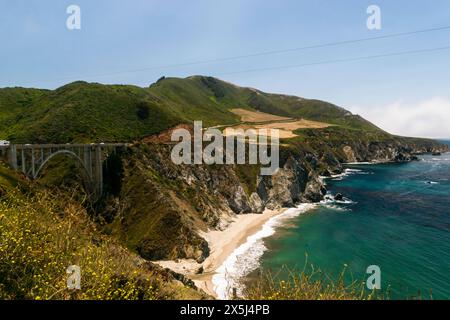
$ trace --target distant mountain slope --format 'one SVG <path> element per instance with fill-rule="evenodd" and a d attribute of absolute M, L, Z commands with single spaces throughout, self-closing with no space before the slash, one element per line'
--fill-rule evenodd
<path fill-rule="evenodd" d="M 203 120 L 207 126 L 223 124 L 231 124 L 239 122 L 239 117 L 227 110 L 230 108 L 245 103 L 241 96 L 239 95 L 239 91 L 232 86 L 212 78 L 198 77 L 191 77 L 186 79 L 172 78 L 164 78 L 151 85 L 147 91 L 163 100 L 170 110 L 186 121 L 191 122 L 195 120 Z"/>
<path fill-rule="evenodd" d="M 327 122 L 355 129 L 374 130 L 381 130 L 373 124 L 357 115 L 353 115 L 347 110 L 324 101 L 306 99 L 294 96 L 267 93 L 251 88 L 240 87 L 212 77 L 197 76 L 193 76 L 185 79 L 169 78 L 163 79 L 156 84 L 151 86 L 150 90 L 158 95 L 162 92 L 169 92 L 180 101 L 184 102 L 187 100 L 198 105 L 209 105 L 214 104 L 220 106 L 222 110 L 236 107 L 252 109 L 281 116 L 285 116 L 290 117 Z"/>
<path fill-rule="evenodd" d="M 48 142 L 56 143 L 79 142 L 98 142 L 129 141 L 157 133 L 181 123 L 190 123 L 195 120 L 203 120 L 205 126 L 238 124 L 241 118 L 229 110 L 236 108 L 260 111 L 280 116 L 319 121 L 337 125 L 347 129 L 356 129 L 377 132 L 382 132 L 376 126 L 364 119 L 330 103 L 285 95 L 265 93 L 255 89 L 240 87 L 211 77 L 193 76 L 186 78 L 162 78 L 147 88 L 123 85 L 104 85 L 95 83 L 75 82 L 53 90 L 46 90 L 15 88 L 0 89 L 0 138 L 19 143 Z"/>

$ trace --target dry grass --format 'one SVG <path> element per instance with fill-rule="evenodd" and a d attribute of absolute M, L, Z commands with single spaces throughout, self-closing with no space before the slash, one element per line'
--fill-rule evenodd
<path fill-rule="evenodd" d="M 248 110 L 239 108 L 229 110 L 233 113 L 241 117 L 241 121 L 244 122 L 262 122 L 277 121 L 281 121 L 292 120 L 291 118 L 279 116 L 262 112 Z"/>
<path fill-rule="evenodd" d="M 319 129 L 326 128 L 330 126 L 330 124 L 302 119 L 298 120 L 279 122 L 273 122 L 261 124 L 241 124 L 230 128 L 238 131 L 240 129 L 245 130 L 252 129 L 256 130 L 263 129 L 278 129 L 279 131 L 280 138 L 285 138 L 285 139 L 297 137 L 297 135 L 293 132 L 298 129 Z M 225 136 L 230 135 L 231 131 L 227 128 L 223 132 Z M 269 136 L 271 131 L 268 131 Z"/>
<path fill-rule="evenodd" d="M 245 130 L 252 129 L 256 130 L 263 129 L 275 129 L 279 130 L 280 138 L 287 139 L 297 137 L 294 131 L 300 129 L 321 129 L 333 126 L 330 124 L 322 122 L 300 119 L 294 119 L 261 112 L 248 110 L 237 108 L 229 110 L 241 117 L 242 124 L 227 128 L 223 132 L 224 136 L 233 135 L 230 129 L 239 130 Z M 270 132 L 268 132 L 269 136 Z"/>
<path fill-rule="evenodd" d="M 275 122 L 263 125 L 256 126 L 258 127 L 270 129 L 280 129 L 294 131 L 292 130 L 303 129 L 319 129 L 326 128 L 333 125 L 330 124 L 321 122 L 302 119 L 299 120 L 286 122 Z"/>
<path fill-rule="evenodd" d="M 317 271 L 312 268 L 308 271 L 293 271 L 285 268 L 274 275 L 270 272 L 262 273 L 260 280 L 255 282 L 255 284 L 248 287 L 244 293 L 244 299 L 253 300 L 367 300 L 384 299 L 388 296 L 377 291 L 367 292 L 364 281 L 345 281 L 346 270 L 344 269 L 337 280 L 334 280 L 319 270 Z M 282 272 L 284 276 L 278 276 Z"/>

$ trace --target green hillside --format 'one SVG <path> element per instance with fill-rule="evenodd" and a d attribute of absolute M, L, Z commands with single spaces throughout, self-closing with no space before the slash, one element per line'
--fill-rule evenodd
<path fill-rule="evenodd" d="M 6 130 L 10 127 L 14 125 L 18 121 L 20 121 L 24 114 L 25 114 L 30 110 L 37 99 L 49 91 L 36 89 L 16 88 L 5 88 L 0 90 L 0 131 L 2 132 Z"/>
<path fill-rule="evenodd" d="M 137 87 L 129 86 L 108 86 L 97 84 L 90 84 L 83 82 L 75 82 L 44 94 L 33 100 L 26 110 L 16 108 L 19 112 L 15 114 L 14 122 L 7 126 L 0 124 L 2 138 L 8 139 L 14 142 L 30 143 L 37 142 L 53 142 L 64 143 L 69 142 L 112 141 L 127 140 L 157 132 L 174 125 L 180 121 L 156 98 L 151 96 L 147 91 Z M 9 109 L 9 104 L 2 103 L 0 110 Z"/>
<path fill-rule="evenodd" d="M 240 118 L 228 110 L 232 108 L 241 108 L 261 111 L 278 115 L 326 122 L 352 129 L 361 129 L 373 131 L 381 130 L 369 122 L 341 108 L 326 102 L 303 99 L 298 97 L 266 93 L 253 89 L 240 87 L 211 77 L 194 76 L 183 79 L 177 78 L 162 78 L 147 88 L 124 85 L 104 85 L 96 83 L 76 82 L 66 85 L 55 90 L 46 90 L 15 88 L 0 89 L 0 139 L 5 139 L 17 143 L 39 143 L 100 142 L 129 141 L 150 135 L 181 123 L 190 123 L 195 120 L 203 120 L 205 126 L 237 124 Z"/>
<path fill-rule="evenodd" d="M 214 116 L 218 120 L 222 120 L 222 124 L 227 124 L 232 120 L 226 112 L 227 109 L 234 108 L 247 108 L 277 115 L 326 122 L 343 126 L 349 128 L 379 131 L 379 128 L 359 116 L 351 114 L 349 111 L 324 101 L 306 99 L 294 96 L 266 93 L 255 89 L 240 87 L 212 77 L 196 76 L 184 79 L 170 78 L 164 79 L 151 86 L 150 90 L 159 96 L 173 97 L 172 103 L 187 103 L 185 111 L 189 115 L 189 105 L 196 105 L 211 106 L 211 108 L 218 108 L 226 114 L 223 119 L 218 119 Z M 200 113 L 200 119 L 205 113 Z M 210 108 L 206 111 L 210 112 Z"/>

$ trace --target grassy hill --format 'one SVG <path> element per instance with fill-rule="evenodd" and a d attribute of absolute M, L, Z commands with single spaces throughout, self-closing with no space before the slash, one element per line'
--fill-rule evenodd
<path fill-rule="evenodd" d="M 317 100 L 310 100 L 292 96 L 265 93 L 254 89 L 241 87 L 210 77 L 194 76 L 185 79 L 173 78 L 162 78 L 147 88 L 124 85 L 104 85 L 96 83 L 74 82 L 54 90 L 11 88 L 0 89 L 0 139 L 5 139 L 17 143 L 28 143 L 45 142 L 49 143 L 129 141 L 157 133 L 181 123 L 190 123 L 195 120 L 202 120 L 206 126 L 238 124 L 241 118 L 229 110 L 235 108 L 255 110 L 282 116 L 327 122 L 351 129 L 363 129 L 367 131 L 381 131 L 376 126 L 358 116 L 332 104 Z"/>
<path fill-rule="evenodd" d="M 31 103 L 25 107 L 12 109 L 12 113 L 8 117 L 10 125 L 6 126 L 0 120 L 1 136 L 14 142 L 30 143 L 37 142 L 53 142 L 58 143 L 77 142 L 130 140 L 137 137 L 146 135 L 162 130 L 179 122 L 175 115 L 161 105 L 160 101 L 141 88 L 130 86 L 108 86 L 97 84 L 90 84 L 83 82 L 75 82 L 52 91 L 48 91 L 33 99 Z M 0 110 L 10 110 L 10 102 L 0 99 L 1 103 Z"/>
<path fill-rule="evenodd" d="M 339 125 L 349 128 L 379 131 L 379 128 L 359 116 L 351 114 L 349 111 L 324 101 L 306 99 L 294 96 L 266 93 L 255 89 L 240 87 L 212 77 L 194 76 L 185 79 L 169 78 L 163 79 L 150 87 L 150 90 L 159 96 L 165 92 L 170 96 L 171 94 L 178 101 L 187 103 L 185 111 L 189 115 L 191 109 L 189 105 L 199 106 L 200 105 L 210 106 L 213 108 L 218 106 L 227 116 L 222 119 L 218 119 L 215 115 L 211 118 L 216 121 L 223 121 L 216 124 L 227 124 L 236 118 L 229 118 L 228 110 L 237 107 L 269 113 L 281 116 L 296 118 L 304 118 L 310 120 L 321 121 Z M 199 114 L 200 119 L 205 114 Z"/>
<path fill-rule="evenodd" d="M 49 91 L 36 89 L 14 88 L 5 88 L 0 90 L 0 131 L 3 132 L 7 131 L 10 127 L 15 125 L 17 121 L 20 121 L 23 115 L 27 113 L 38 98 L 47 93 Z"/>

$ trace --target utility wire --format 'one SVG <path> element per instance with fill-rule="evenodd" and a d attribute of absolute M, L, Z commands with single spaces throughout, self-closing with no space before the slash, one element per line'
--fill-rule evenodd
<path fill-rule="evenodd" d="M 291 65 L 278 66 L 261 68 L 250 69 L 232 72 L 218 74 L 221 75 L 228 75 L 244 73 L 273 70 L 284 69 L 298 68 L 310 66 L 338 63 L 357 61 L 367 60 L 388 57 L 416 54 L 449 50 L 450 46 L 445 46 L 447 47 L 443 47 L 424 49 L 407 51 L 397 52 L 385 54 L 366 56 L 351 58 L 342 59 L 328 60 L 310 63 Z"/>
<path fill-rule="evenodd" d="M 205 63 L 218 62 L 241 59 L 245 58 L 261 56 L 279 54 L 312 49 L 328 47 L 350 44 L 369 41 L 385 39 L 405 36 L 444 30 L 450 30 L 450 26 L 441 27 L 419 30 L 409 32 L 405 32 L 392 34 L 381 36 L 364 38 L 334 42 L 327 43 L 301 47 L 279 50 L 268 51 L 250 54 L 237 56 L 228 57 L 188 63 L 183 65 L 198 64 Z"/>
<path fill-rule="evenodd" d="M 278 50 L 267 51 L 255 53 L 218 58 L 194 61 L 183 63 L 155 66 L 119 71 L 97 74 L 92 74 L 83 76 L 79 76 L 76 78 L 87 78 L 111 76 L 115 75 L 140 72 L 153 70 L 174 68 L 190 66 L 213 63 L 230 61 L 248 58 L 273 55 L 292 52 L 321 48 L 337 46 L 385 39 L 401 37 L 414 35 L 432 32 L 450 30 L 450 26 L 444 26 L 440 27 L 430 28 L 407 32 L 395 33 L 381 36 L 362 38 L 351 40 L 347 40 L 300 47 Z M 44 82 L 49 82 L 67 80 L 75 78 L 76 77 L 66 77 L 52 80 L 44 80 Z"/>

